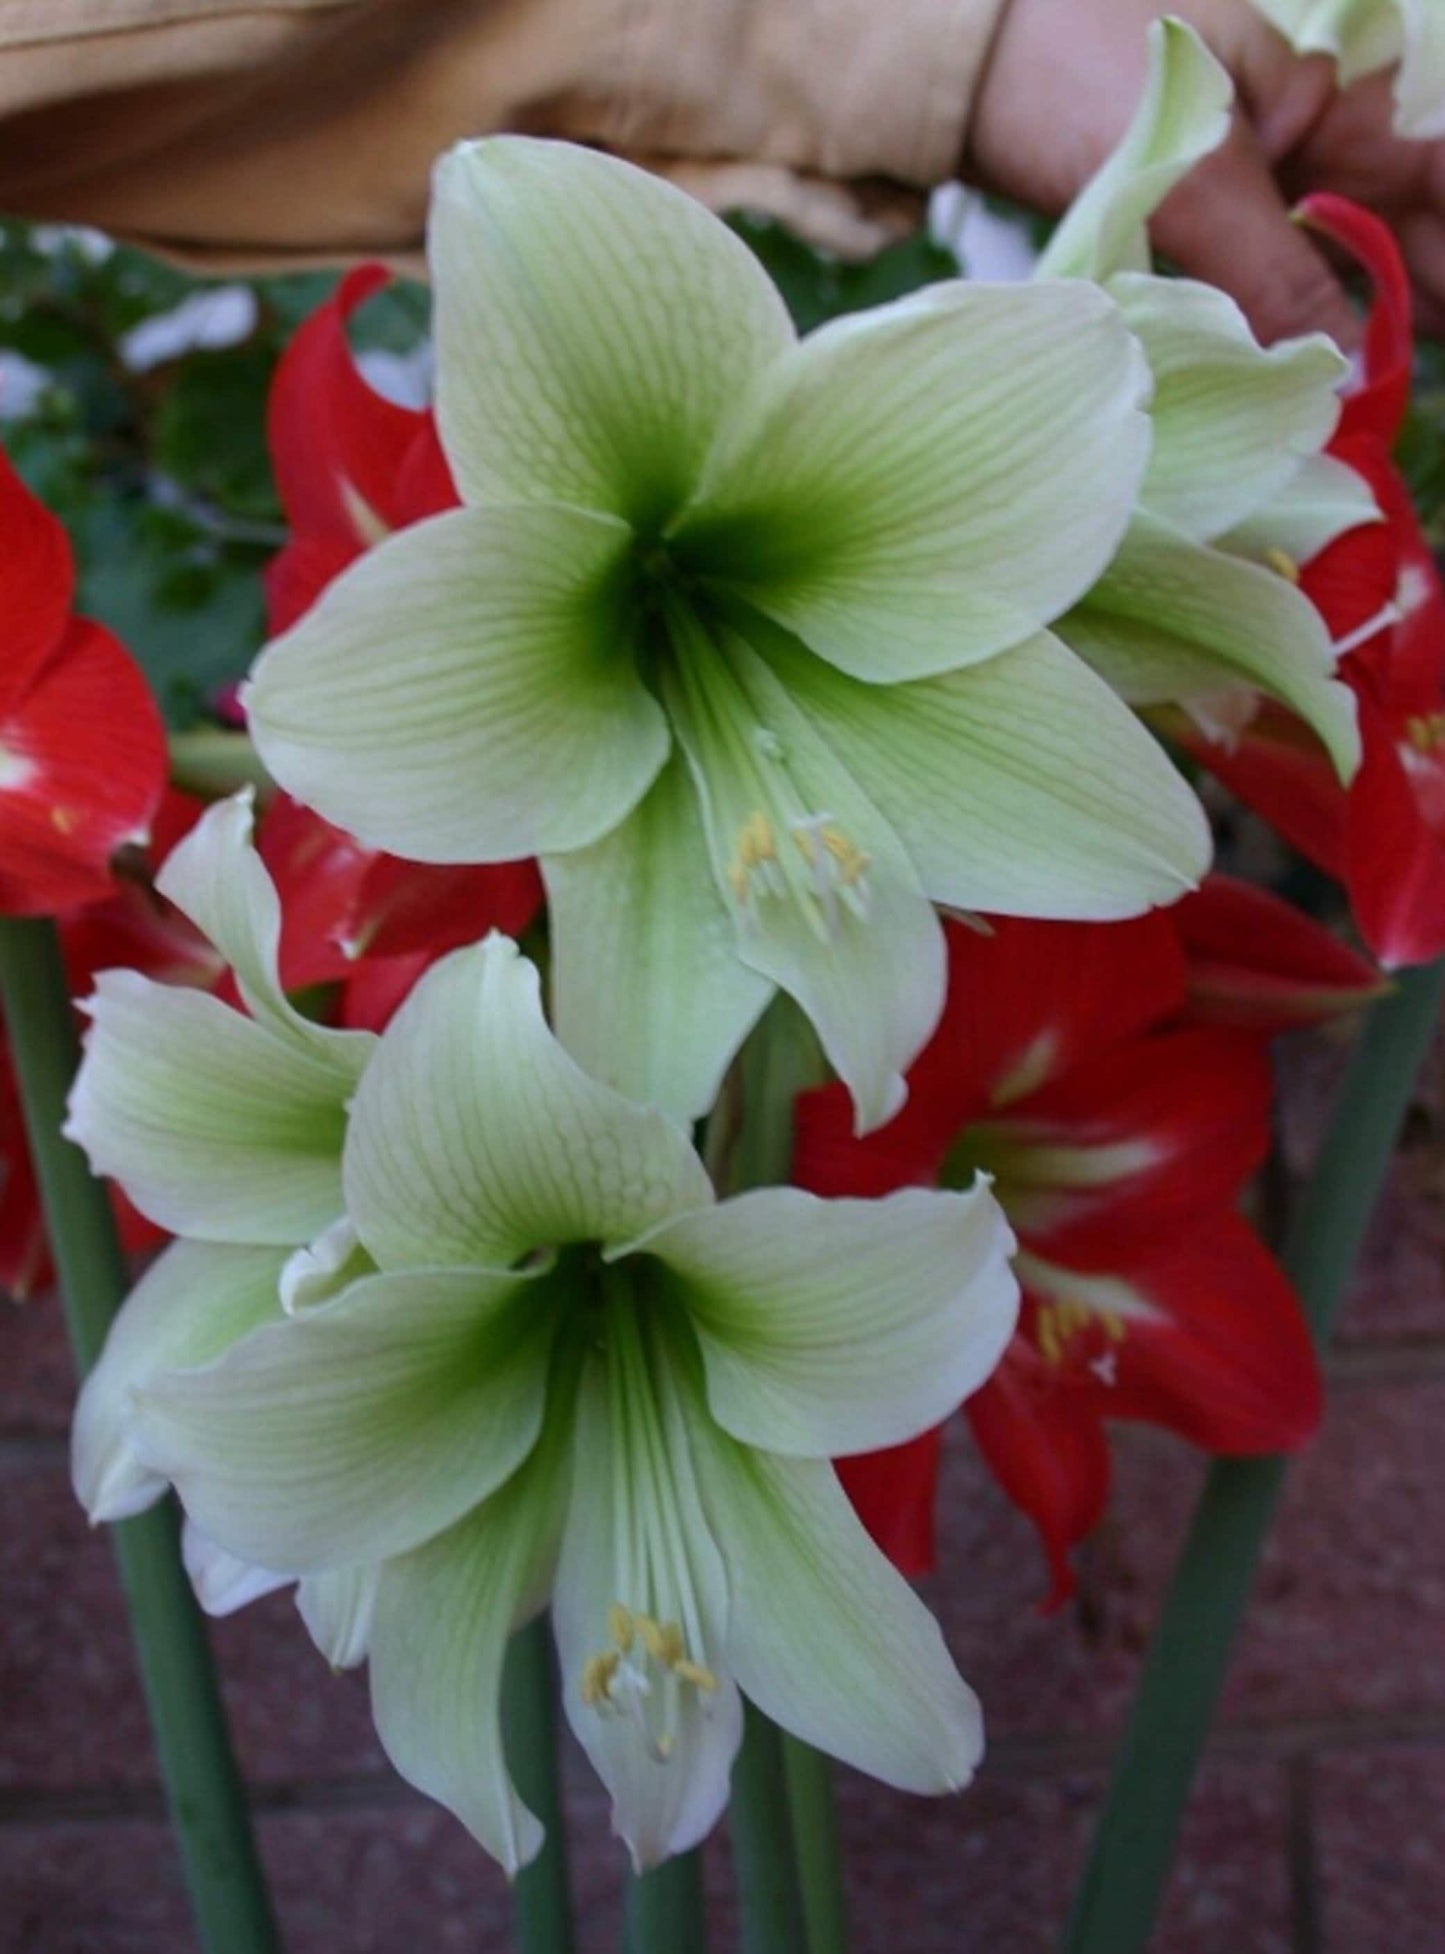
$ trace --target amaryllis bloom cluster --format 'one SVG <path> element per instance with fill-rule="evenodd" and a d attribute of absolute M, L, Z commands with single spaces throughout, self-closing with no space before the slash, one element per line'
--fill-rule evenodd
<path fill-rule="evenodd" d="M 275 893 L 247 843 L 241 801 L 213 809 L 161 878 L 231 960 L 247 1013 L 114 973 L 101 979 L 69 1128 L 100 1169 L 124 1157 L 136 1200 L 181 1235 L 130 1298 L 81 1400 L 75 1443 L 76 1486 L 94 1518 L 119 1517 L 176 1484 L 193 1525 L 192 1558 L 229 1596 L 299 1579 L 303 1614 L 334 1661 L 368 1655 L 378 1732 L 401 1770 L 441 1800 L 512 1870 L 536 1852 L 541 1830 L 509 1786 L 497 1699 L 506 1637 L 550 1598 L 570 1721 L 612 1794 L 617 1826 L 642 1866 L 696 1842 L 725 1803 L 745 1693 L 787 1727 L 900 1786 L 934 1792 L 965 1783 L 981 1747 L 978 1712 L 928 1613 L 866 1536 L 826 1461 L 926 1429 L 989 1374 L 1018 1310 L 1008 1227 L 987 1188 L 833 1204 L 784 1188 L 718 1201 L 693 1149 L 671 1121 L 586 1077 L 545 1026 L 536 970 L 500 935 L 443 959 L 426 974 L 380 1039 L 305 1025 L 278 993 Z M 168 1007 L 193 1021 L 185 1092 Z M 292 1104 L 274 1103 L 282 1064 L 292 1078 Z"/>
<path fill-rule="evenodd" d="M 1355 253 L 1374 278 L 1375 290 L 1359 382 L 1347 400 L 1332 452 L 1376 497 L 1384 520 L 1355 526 L 1302 568 L 1300 584 L 1344 649 L 1340 672 L 1356 696 L 1364 760 L 1348 791 L 1341 788 L 1312 732 L 1295 717 L 1268 702 L 1213 740 L 1183 726 L 1174 729 L 1191 751 L 1308 858 L 1344 883 L 1360 933 L 1387 968 L 1424 962 L 1445 952 L 1445 587 L 1391 452 L 1408 405 L 1413 355 L 1408 281 L 1395 239 L 1377 218 L 1337 198 L 1315 197 L 1302 210 L 1306 220 Z"/>
<path fill-rule="evenodd" d="M 1396 131 L 1407 138 L 1427 140 L 1445 137 L 1445 16 L 1435 0 L 1253 0 L 1256 5 L 1301 54 L 1324 53 L 1335 58 L 1342 88 L 1384 69 L 1395 68 Z"/>
<path fill-rule="evenodd" d="M 145 841 L 166 780 L 166 750 L 160 717 L 143 676 L 119 641 L 100 625 L 73 615 L 74 567 L 69 541 L 61 524 L 30 492 L 0 452 L 0 607 L 4 616 L 0 663 L 0 914 L 45 915 L 113 892 L 112 863 L 119 849 Z"/>
<path fill-rule="evenodd" d="M 1272 1083 L 1262 1034 L 1357 1004 L 1379 986 L 1371 968 L 1314 925 L 1259 891 L 1209 882 L 1182 910 L 1109 927 L 1000 921 L 987 934 L 950 924 L 950 994 L 940 1028 L 909 1074 L 909 1101 L 894 1122 L 858 1140 L 836 1086 L 798 1100 L 795 1179 L 820 1193 L 877 1196 L 905 1186 L 954 1186 L 986 1171 L 1020 1241 L 1015 1266 L 1025 1297 L 1019 1327 L 997 1372 L 965 1408 L 977 1442 L 1006 1492 L 1037 1524 L 1050 1559 L 1055 1604 L 1073 1591 L 1070 1551 L 1102 1517 L 1111 1483 L 1107 1420 L 1146 1419 L 1219 1453 L 1287 1451 L 1310 1436 L 1319 1415 L 1319 1381 L 1310 1336 L 1286 1278 L 1238 1209 L 1240 1193 L 1269 1150 Z M 844 1479 L 878 1538 L 910 1573 L 930 1565 L 938 1434 L 928 1434 L 900 1452 L 844 1463 Z M 1200 977 L 1192 981 L 1185 945 L 1199 944 Z"/>
<path fill-rule="evenodd" d="M 502 138 L 457 149 L 438 166 L 431 230 L 439 437 L 465 506 L 387 536 L 346 570 L 258 663 L 246 697 L 254 739 L 281 785 L 372 845 L 428 861 L 477 863 L 540 855 L 548 893 L 558 1034 L 591 1071 L 684 1117 L 706 1110 L 730 1056 L 777 986 L 801 1003 L 869 1125 L 897 1107 L 903 1066 L 932 1030 L 944 989 L 943 944 L 931 903 L 1097 917 L 1134 914 L 1197 880 L 1209 847 L 1198 805 L 1129 712 L 1046 628 L 1097 579 L 1123 533 L 1148 456 L 1147 370 L 1116 306 L 1084 283 L 1001 289 L 950 282 L 797 340 L 780 297 L 738 238 L 681 193 L 614 159 L 556 144 Z"/>

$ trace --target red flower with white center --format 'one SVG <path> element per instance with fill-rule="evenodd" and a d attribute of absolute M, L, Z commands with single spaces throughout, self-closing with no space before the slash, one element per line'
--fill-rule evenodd
<path fill-rule="evenodd" d="M 167 762 L 163 726 L 145 680 L 122 645 L 100 625 L 72 615 L 75 566 L 63 526 L 28 490 L 6 457 L 0 452 L 0 610 L 5 615 L 0 656 L 0 914 L 46 914 L 107 895 L 114 887 L 111 862 L 123 845 L 144 841 L 164 786 Z"/>
<path fill-rule="evenodd" d="M 430 412 L 402 407 L 377 394 L 359 370 L 345 330 L 352 313 L 388 281 L 386 268 L 370 264 L 351 271 L 331 298 L 299 328 L 278 368 L 268 404 L 268 443 L 291 538 L 266 572 L 268 615 L 273 634 L 285 630 L 348 564 L 394 530 L 456 505 L 458 499 Z M 367 847 L 282 795 L 261 823 L 257 844 L 282 893 L 287 919 L 282 949 L 282 978 L 288 989 L 342 981 L 342 1022 L 379 1029 L 429 961 L 496 928 L 515 936 L 542 905 L 541 879 L 533 862 L 457 867 L 421 865 Z"/>
<path fill-rule="evenodd" d="M 1345 533 L 1302 572 L 1302 582 L 1345 652 L 1339 669 L 1357 696 L 1363 749 L 1362 765 L 1348 791 L 1341 788 L 1315 735 L 1286 710 L 1268 701 L 1230 744 L 1215 743 L 1179 723 L 1170 727 L 1191 751 L 1305 856 L 1345 885 L 1362 937 L 1388 969 L 1424 962 L 1445 954 L 1445 589 L 1392 453 L 1408 401 L 1412 356 L 1409 285 L 1397 244 L 1380 220 L 1342 199 L 1321 195 L 1303 205 L 1305 220 L 1351 250 L 1374 278 L 1376 295 L 1367 328 L 1361 384 L 1348 399 L 1330 452 L 1370 484 L 1385 520 Z"/>
<path fill-rule="evenodd" d="M 1311 1434 L 1320 1413 L 1319 1375 L 1306 1325 L 1284 1273 L 1237 1210 L 1240 1193 L 1267 1153 L 1272 1082 L 1262 1038 L 1224 1025 L 1189 1023 L 1190 978 L 1177 922 L 1168 913 L 1108 926 L 997 920 L 988 936 L 949 924 L 950 988 L 942 1024 L 909 1075 L 909 1101 L 890 1126 L 855 1139 L 848 1097 L 836 1084 L 800 1097 L 794 1179 L 820 1194 L 874 1196 L 908 1185 L 965 1185 L 987 1170 L 1020 1241 L 1016 1268 L 1025 1295 L 1019 1329 L 995 1376 L 965 1407 L 979 1445 L 1006 1491 L 1035 1521 L 1050 1557 L 1055 1605 L 1073 1590 L 1069 1552 L 1102 1516 L 1110 1481 L 1105 1421 L 1117 1417 L 1159 1424 L 1213 1451 L 1246 1454 L 1291 1449 Z M 1369 969 L 1266 896 L 1256 945 L 1235 955 L 1227 981 L 1196 993 L 1255 1023 L 1298 1021 L 1356 999 Z M 929 1565 L 936 1434 L 895 1452 L 841 1463 L 842 1478 L 881 1544 L 910 1573 Z M 1314 935 L 1317 958 L 1306 955 L 1303 931 Z"/>

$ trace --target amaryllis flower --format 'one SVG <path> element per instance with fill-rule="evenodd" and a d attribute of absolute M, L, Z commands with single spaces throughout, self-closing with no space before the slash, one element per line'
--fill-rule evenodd
<path fill-rule="evenodd" d="M 1315 731 L 1343 779 L 1359 761 L 1353 697 L 1334 675 L 1337 655 L 1317 611 L 1281 570 L 1297 555 L 1313 555 L 1340 532 L 1376 515 L 1367 488 L 1320 452 L 1336 427 L 1347 363 L 1329 339 L 1319 333 L 1263 348 L 1235 302 L 1209 285 L 1153 275 L 1145 221 L 1181 179 L 1228 136 L 1234 87 L 1226 71 L 1189 26 L 1167 19 L 1151 27 L 1149 83 L 1129 131 L 1063 220 L 1037 268 L 1039 278 L 1093 278 L 1115 299 L 1145 349 L 1155 379 L 1152 452 L 1137 511 L 1105 575 L 1055 629 L 1123 697 L 1139 707 L 1181 703 L 1206 725 L 1230 718 L 1262 692 L 1288 705 Z"/>
<path fill-rule="evenodd" d="M 125 844 L 144 842 L 166 780 L 166 749 L 161 719 L 144 678 L 120 643 L 99 624 L 73 616 L 74 568 L 69 542 L 61 524 L 28 490 L 6 457 L 0 452 L 0 601 L 5 617 L 0 651 L 0 914 L 47 914 L 112 892 L 111 860 Z"/>
<path fill-rule="evenodd" d="M 1399 135 L 1418 140 L 1445 138 L 1445 16 L 1436 0 L 1253 0 L 1256 5 L 1301 54 L 1324 53 L 1336 58 L 1341 88 L 1385 68 L 1396 67 L 1395 125 Z"/>
<path fill-rule="evenodd" d="M 511 1630 L 551 1599 L 569 1719 L 613 1796 L 617 1828 L 642 1866 L 696 1843 L 725 1804 L 745 1693 L 791 1730 L 904 1788 L 937 1792 L 962 1786 L 980 1754 L 979 1712 L 927 1611 L 868 1539 L 826 1461 L 926 1429 L 987 1375 L 1012 1330 L 1017 1305 L 1007 1224 L 987 1189 L 827 1203 L 793 1189 L 769 1189 L 721 1203 L 679 1128 L 583 1075 L 543 1022 L 536 970 L 496 935 L 433 966 L 374 1046 L 344 1123 L 345 1249 L 329 1227 L 311 1254 L 290 1258 L 299 1154 L 320 1220 L 335 1195 L 326 1145 L 257 1124 L 265 1085 L 196 1052 L 159 1017 L 118 1025 L 115 978 L 103 985 L 71 1125 L 99 1164 L 134 1134 L 141 1077 L 194 1066 L 193 1099 L 146 1098 L 149 1153 L 139 1148 L 134 1192 L 189 1228 L 127 1302 L 82 1399 L 75 1437 L 76 1484 L 93 1517 L 129 1512 L 175 1483 L 210 1581 L 253 1592 L 299 1576 L 303 1611 L 334 1661 L 369 1656 L 377 1729 L 400 1770 L 445 1803 L 510 1870 L 536 1852 L 542 1831 L 509 1784 L 499 1726 L 500 1667 Z M 263 880 L 193 851 L 181 880 L 210 923 L 228 885 L 227 946 L 266 1020 L 234 1032 L 293 1041 L 270 984 L 275 929 Z M 179 1175 L 203 1094 L 214 1121 L 231 1125 L 241 1173 L 222 1183 L 211 1132 L 209 1192 Z M 353 1047 L 313 1055 L 351 1068 Z"/>
<path fill-rule="evenodd" d="M 478 863 L 540 855 L 549 896 L 558 1034 L 592 1073 L 685 1117 L 706 1110 L 728 1059 L 777 986 L 808 1013 L 867 1124 L 888 1116 L 941 1004 L 945 958 L 932 902 L 1090 917 L 1134 914 L 1198 879 L 1209 844 L 1197 805 L 1127 710 L 1045 627 L 1091 585 L 1119 542 L 1147 457 L 1146 372 L 1115 305 L 1086 284 L 991 288 L 953 282 L 825 327 L 799 344 L 780 296 L 742 243 L 695 201 L 618 160 L 562 144 L 502 137 L 457 149 L 438 166 L 431 229 L 440 439 L 466 506 L 390 535 L 354 562 L 258 663 L 246 699 L 258 748 L 283 787 L 371 845 L 427 861 Z"/>
<path fill-rule="evenodd" d="M 267 445 L 291 537 L 264 574 L 271 631 L 282 632 L 304 612 L 340 570 L 393 531 L 456 504 L 459 500 L 438 442 L 432 414 L 397 405 L 373 389 L 359 371 L 346 336 L 346 322 L 361 304 L 387 283 L 390 274 L 381 266 L 363 265 L 347 274 L 332 297 L 299 327 L 278 366 L 268 400 Z"/>
<path fill-rule="evenodd" d="M 1109 1489 L 1108 1419 L 1147 1419 L 1217 1452 L 1273 1452 L 1297 1445 L 1313 1430 L 1319 1411 L 1318 1373 L 1307 1328 L 1285 1276 L 1238 1210 L 1239 1193 L 1268 1150 L 1271 1077 L 1261 1039 L 1226 1028 L 1179 1023 L 1188 995 L 1185 961 L 1169 916 L 1110 926 L 999 922 L 989 936 L 951 924 L 949 1001 L 938 1033 L 910 1072 L 908 1104 L 894 1122 L 861 1140 L 852 1135 L 845 1097 L 830 1086 L 798 1100 L 795 1179 L 818 1192 L 862 1196 L 908 1186 L 953 1186 L 985 1170 L 1020 1242 L 1015 1267 L 1025 1295 L 1019 1329 L 997 1373 L 966 1407 L 976 1437 L 1002 1486 L 1040 1528 L 1053 1571 L 1053 1601 L 1071 1592 L 1070 1550 L 1101 1517 Z M 930 1554 L 934 1439 L 901 1456 L 844 1463 L 844 1478 L 884 1545 L 913 1568 Z"/>
<path fill-rule="evenodd" d="M 1205 738 L 1197 729 L 1174 728 L 1185 745 L 1301 852 L 1344 883 L 1361 933 L 1377 957 L 1390 968 L 1431 960 L 1445 951 L 1445 589 L 1391 451 L 1407 404 L 1412 355 L 1409 286 L 1396 242 L 1381 221 L 1336 197 L 1315 197 L 1302 208 L 1307 220 L 1353 250 L 1375 277 L 1376 297 L 1366 337 L 1362 384 L 1348 400 L 1334 454 L 1371 487 L 1386 520 L 1350 530 L 1302 570 L 1302 586 L 1346 651 L 1340 670 L 1357 697 L 1364 758 L 1348 793 L 1340 788 L 1316 739 L 1296 717 L 1269 703 L 1218 739 Z"/>

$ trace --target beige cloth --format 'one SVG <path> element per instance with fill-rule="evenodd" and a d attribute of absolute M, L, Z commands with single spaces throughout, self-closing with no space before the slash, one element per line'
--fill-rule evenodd
<path fill-rule="evenodd" d="M 921 194 L 956 168 L 969 106 L 1003 0 L 264 0 L 0 0 L 0 212 L 87 223 L 217 269 L 415 252 L 421 245 L 430 161 L 457 138 L 500 130 L 543 133 L 600 145 L 671 176 L 718 208 L 761 208 L 843 255 L 865 255 L 917 220 Z"/>

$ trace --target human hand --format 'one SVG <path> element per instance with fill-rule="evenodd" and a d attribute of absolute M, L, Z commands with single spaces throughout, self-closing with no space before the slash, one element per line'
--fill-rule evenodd
<path fill-rule="evenodd" d="M 1194 26 L 1234 77 L 1238 95 L 1235 128 L 1225 147 L 1197 167 L 1161 209 L 1150 228 L 1155 244 L 1186 273 L 1218 285 L 1236 298 L 1263 339 L 1324 329 L 1347 347 L 1358 343 L 1360 326 L 1343 288 L 1314 241 L 1289 219 L 1289 205 L 1311 190 L 1332 189 L 1380 211 L 1397 228 L 1416 282 L 1421 329 L 1445 334 L 1445 142 L 1408 142 L 1393 134 L 1390 76 L 1381 74 L 1338 92 L 1331 59 L 1297 56 L 1248 0 L 1006 0 L 998 33 L 975 103 L 964 164 L 967 179 L 1050 213 L 1062 211 L 1111 150 L 1127 124 L 1144 80 L 1148 22 L 1170 12 Z"/>

